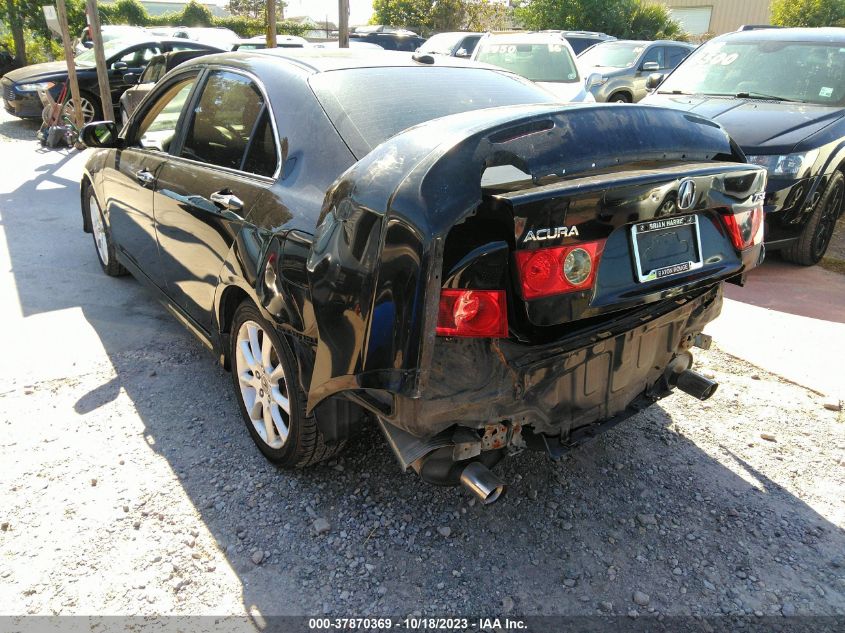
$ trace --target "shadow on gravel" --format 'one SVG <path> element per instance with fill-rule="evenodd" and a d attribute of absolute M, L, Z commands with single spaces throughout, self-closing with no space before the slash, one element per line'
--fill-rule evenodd
<path fill-rule="evenodd" d="M 4 138 L 18 140 L 35 140 L 35 134 L 41 126 L 41 120 L 21 119 L 7 119 L 0 121 L 0 139 Z"/>
<path fill-rule="evenodd" d="M 658 610 L 669 614 L 782 613 L 828 615 L 843 611 L 843 586 L 834 567 L 845 550 L 845 533 L 800 499 L 729 453 L 717 460 L 678 431 L 679 422 L 657 405 L 555 464 L 539 454 L 523 453 L 496 468 L 512 486 L 501 502 L 482 508 L 461 490 L 431 487 L 400 471 L 377 429 L 365 428 L 338 461 L 297 472 L 280 472 L 262 458 L 248 436 L 231 395 L 230 376 L 131 279 L 107 279 L 99 271 L 90 237 L 80 231 L 77 184 L 52 175 L 63 159 L 3 197 L 3 220 L 22 308 L 27 315 L 73 307 L 81 309 L 103 343 L 118 377 L 80 398 L 77 412 L 93 411 L 124 390 L 133 401 L 151 449 L 165 458 L 242 583 L 244 608 L 265 615 L 291 614 L 352 616 L 421 614 L 442 615 L 569 614 Z M 151 492 L 145 510 L 167 515 L 166 500 Z M 315 535 L 311 526 L 317 516 L 330 522 L 329 534 Z M 648 594 L 648 607 L 638 607 L 632 600 L 634 590 Z M 698 404 L 688 404 L 690 415 L 708 415 Z M 197 560 L 193 574 L 211 573 Z M 714 406 L 729 406 L 717 397 Z"/>

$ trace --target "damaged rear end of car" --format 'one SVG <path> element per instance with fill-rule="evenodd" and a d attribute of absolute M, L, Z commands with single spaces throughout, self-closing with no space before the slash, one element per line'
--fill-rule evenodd
<path fill-rule="evenodd" d="M 526 448 L 542 450 L 555 457 L 671 393 L 675 387 L 704 400 L 717 386 L 692 370 L 692 347 L 709 345 L 702 329 L 720 313 L 723 281 L 737 282 L 762 259 L 764 170 L 751 165 L 721 127 L 705 119 L 675 111 L 633 106 L 543 106 L 497 108 L 450 116 L 412 128 L 379 145 L 346 172 L 329 191 L 307 262 L 307 277 L 316 328 L 316 354 L 307 392 L 309 411 L 331 396 L 344 396 L 374 413 L 401 466 L 436 484 L 463 484 L 487 503 L 499 497 L 505 486 L 489 469 L 508 454 Z"/>

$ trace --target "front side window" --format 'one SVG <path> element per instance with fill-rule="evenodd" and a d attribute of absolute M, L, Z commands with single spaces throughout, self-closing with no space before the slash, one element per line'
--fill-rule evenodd
<path fill-rule="evenodd" d="M 176 128 L 181 114 L 195 81 L 195 76 L 176 83 L 166 90 L 154 103 L 145 115 L 138 129 L 139 144 L 144 148 L 167 152 L 176 134 Z"/>
<path fill-rule="evenodd" d="M 161 52 L 158 47 L 142 47 L 128 52 L 114 61 L 112 65 L 113 67 L 116 62 L 124 62 L 128 67 L 135 68 L 146 66 L 150 59 Z"/>
<path fill-rule="evenodd" d="M 704 45 L 691 54 L 659 88 L 660 92 L 767 98 L 841 107 L 845 105 L 845 43 L 771 41 L 714 41 Z"/>
<path fill-rule="evenodd" d="M 579 81 L 577 66 L 568 46 L 562 43 L 552 42 L 535 42 L 525 43 L 494 40 L 479 43 L 479 49 L 476 57 L 477 61 L 499 66 L 533 81 L 540 82 L 574 83 Z"/>
<path fill-rule="evenodd" d="M 150 63 L 141 75 L 138 83 L 142 84 L 151 83 L 155 83 L 164 75 L 165 63 L 164 59 L 159 59 Z"/>
<path fill-rule="evenodd" d="M 660 46 L 654 46 L 647 51 L 643 58 L 642 63 L 643 64 L 651 62 L 658 64 L 658 67 L 662 69 L 666 67 L 664 61 L 664 47 Z"/>
<path fill-rule="evenodd" d="M 257 129 L 256 125 L 265 107 L 263 96 L 255 84 L 246 76 L 226 71 L 221 71 L 211 74 L 195 107 L 181 155 L 187 158 L 231 169 L 241 169 L 252 135 Z"/>

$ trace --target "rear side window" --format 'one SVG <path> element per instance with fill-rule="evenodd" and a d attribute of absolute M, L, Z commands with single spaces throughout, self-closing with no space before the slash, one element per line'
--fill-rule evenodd
<path fill-rule="evenodd" d="M 260 119 L 266 110 L 263 97 L 257 86 L 247 77 L 227 71 L 219 71 L 211 74 L 194 109 L 181 155 L 187 158 L 231 169 L 242 169 L 254 134 L 272 126 L 261 128 Z M 261 169 L 268 169 L 271 174 L 275 171 L 275 143 L 271 135 L 274 155 L 272 165 Z M 264 160 L 266 156 L 252 159 L 252 164 L 256 165 L 258 160 Z M 259 142 L 263 148 L 265 142 L 263 138 Z"/>
<path fill-rule="evenodd" d="M 442 116 L 497 106 L 555 102 L 555 97 L 538 86 L 511 74 L 488 69 L 438 66 L 398 67 L 359 68 L 319 73 L 309 79 L 310 86 L 340 134 L 355 155 L 360 158 L 377 145 L 407 128 Z"/>
<path fill-rule="evenodd" d="M 667 47 L 667 68 L 673 69 L 682 61 L 687 57 L 690 51 L 687 49 L 680 47 Z"/>

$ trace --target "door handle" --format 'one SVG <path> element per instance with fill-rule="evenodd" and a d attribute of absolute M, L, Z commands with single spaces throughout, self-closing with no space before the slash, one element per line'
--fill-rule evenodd
<path fill-rule="evenodd" d="M 231 193 L 228 189 L 226 189 L 212 193 L 210 196 L 210 200 L 221 208 L 235 212 L 239 212 L 243 210 L 243 201 L 235 195 Z"/>
<path fill-rule="evenodd" d="M 134 173 L 136 178 L 142 185 L 152 185 L 155 181 L 155 176 L 145 168 Z"/>

